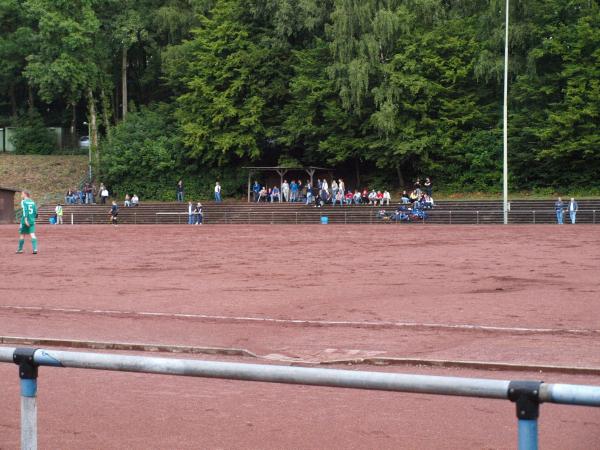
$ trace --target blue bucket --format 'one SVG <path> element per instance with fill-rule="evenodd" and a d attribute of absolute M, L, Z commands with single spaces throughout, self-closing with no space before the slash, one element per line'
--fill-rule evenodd
<path fill-rule="evenodd" d="M 53 225 L 57 222 L 56 221 L 55 217 L 50 217 L 49 219 L 49 223 L 52 225 Z"/>
<path fill-rule="evenodd" d="M 328 217 L 326 216 L 322 216 L 321 219 L 321 224 L 328 224 Z"/>

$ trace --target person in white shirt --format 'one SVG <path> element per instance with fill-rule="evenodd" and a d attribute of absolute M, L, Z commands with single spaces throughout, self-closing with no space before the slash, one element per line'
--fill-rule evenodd
<path fill-rule="evenodd" d="M 343 196 L 345 193 L 345 184 L 343 180 L 344 179 L 339 179 L 338 184 L 338 188 L 341 192 Z"/>
<path fill-rule="evenodd" d="M 188 223 L 189 225 L 193 225 L 194 223 L 194 207 L 192 202 L 190 200 L 188 203 Z"/>
<path fill-rule="evenodd" d="M 139 199 L 137 195 L 135 194 L 134 194 L 131 199 L 131 205 L 134 207 L 139 206 Z"/>
<path fill-rule="evenodd" d="M 385 190 L 383 194 L 382 205 L 385 204 L 388 206 L 389 206 L 391 198 L 389 191 Z"/>
<path fill-rule="evenodd" d="M 220 203 L 222 202 L 221 191 L 221 186 L 219 182 L 216 182 L 214 190 L 214 194 L 215 200 L 216 203 Z"/>
<path fill-rule="evenodd" d="M 368 194 L 369 204 L 370 205 L 376 205 L 377 201 L 377 194 L 375 190 L 373 190 Z"/>
<path fill-rule="evenodd" d="M 283 198 L 285 202 L 289 202 L 290 186 L 286 179 L 281 186 L 281 191 L 283 195 Z"/>
<path fill-rule="evenodd" d="M 107 187 L 102 187 L 101 192 L 101 204 L 106 204 L 106 200 L 107 200 L 109 196 L 109 191 L 105 188 Z"/>

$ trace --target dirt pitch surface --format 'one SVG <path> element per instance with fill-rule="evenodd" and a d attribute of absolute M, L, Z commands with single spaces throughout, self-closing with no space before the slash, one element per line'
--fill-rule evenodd
<path fill-rule="evenodd" d="M 39 227 L 40 255 L 15 255 L 16 227 L 0 226 L 0 339 L 18 337 L 245 349 L 256 356 L 201 355 L 205 359 L 286 364 L 322 364 L 353 369 L 506 379 L 527 379 L 600 385 L 600 228 L 591 226 L 405 226 L 322 226 L 123 226 Z M 367 448 L 516 448 L 516 422 L 513 405 L 508 402 L 156 376 L 42 368 L 40 379 L 40 448 Z M 540 422 L 541 448 L 597 449 L 600 441 L 600 409 L 543 405 Z M 18 448 L 18 381 L 16 368 L 3 363 L 0 367 L 0 450 Z M 500 371 L 394 365 L 379 367 L 365 363 L 390 361 L 397 358 L 515 364 L 519 366 L 562 366 L 567 372 Z M 579 368 L 589 369 L 587 375 L 572 374 Z"/>

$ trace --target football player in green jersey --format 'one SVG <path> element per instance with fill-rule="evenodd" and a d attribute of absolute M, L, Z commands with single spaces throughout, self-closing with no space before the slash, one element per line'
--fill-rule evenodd
<path fill-rule="evenodd" d="M 38 249 L 37 244 L 37 239 L 35 233 L 35 221 L 37 217 L 37 207 L 34 201 L 30 198 L 30 194 L 24 190 L 21 194 L 21 202 L 22 212 L 19 230 L 19 243 L 17 252 L 18 254 L 23 253 L 23 248 L 25 240 L 25 235 L 30 235 L 33 249 L 33 254 L 37 254 Z"/>

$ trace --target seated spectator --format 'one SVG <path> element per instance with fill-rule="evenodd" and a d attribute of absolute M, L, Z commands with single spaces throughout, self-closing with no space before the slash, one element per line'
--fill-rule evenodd
<path fill-rule="evenodd" d="M 434 205 L 434 201 L 432 197 L 428 194 L 424 194 L 421 202 L 424 208 L 431 209 Z"/>
<path fill-rule="evenodd" d="M 271 203 L 276 202 L 274 201 L 280 202 L 281 200 L 281 196 L 279 188 L 276 185 L 271 191 L 270 195 L 270 199 Z"/>
<path fill-rule="evenodd" d="M 74 203 L 73 198 L 74 200 L 74 195 L 72 191 L 69 189 L 65 195 L 65 203 L 68 204 Z"/>
<path fill-rule="evenodd" d="M 131 207 L 131 198 L 129 194 L 126 194 L 124 201 L 124 206 L 127 207 Z"/>
<path fill-rule="evenodd" d="M 345 199 L 346 205 L 352 205 L 353 200 L 354 196 L 354 195 L 350 189 L 345 195 Z"/>
<path fill-rule="evenodd" d="M 388 206 L 389 206 L 391 198 L 390 192 L 386 190 L 383 192 L 382 201 L 382 206 L 384 203 Z"/>
<path fill-rule="evenodd" d="M 362 191 L 361 199 L 361 203 L 366 205 L 367 204 L 369 203 L 369 194 L 366 188 Z"/>
<path fill-rule="evenodd" d="M 135 207 L 139 206 L 139 199 L 137 195 L 135 194 L 134 193 L 131 199 L 131 203 L 132 207 Z"/>
<path fill-rule="evenodd" d="M 381 191 L 377 191 L 376 198 L 376 204 L 379 204 L 381 207 L 383 204 L 383 193 Z"/>
<path fill-rule="evenodd" d="M 357 189 L 354 194 L 354 199 L 353 197 L 354 202 L 356 205 L 360 205 L 361 201 L 361 194 L 360 190 Z"/>
<path fill-rule="evenodd" d="M 263 186 L 260 190 L 258 194 L 257 203 L 258 203 L 262 201 L 266 201 L 268 193 L 265 187 Z"/>
<path fill-rule="evenodd" d="M 416 191 L 412 191 L 410 195 L 410 203 L 414 203 L 418 201 L 419 200 L 419 196 L 417 192 Z"/>
<path fill-rule="evenodd" d="M 344 202 L 344 196 L 341 190 L 337 189 L 339 190 L 336 190 L 335 196 L 332 196 L 332 201 L 334 207 L 339 201 L 340 206 L 343 206 Z"/>
<path fill-rule="evenodd" d="M 377 203 L 377 194 L 375 190 L 371 190 L 368 195 L 368 204 L 371 205 L 376 205 Z"/>
<path fill-rule="evenodd" d="M 406 204 L 410 203 L 410 198 L 406 190 L 404 190 L 401 197 L 401 203 Z"/>

